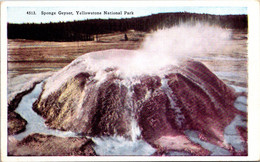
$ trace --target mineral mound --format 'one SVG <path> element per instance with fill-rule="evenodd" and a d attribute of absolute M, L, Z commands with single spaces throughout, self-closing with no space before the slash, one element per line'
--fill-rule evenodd
<path fill-rule="evenodd" d="M 155 71 L 138 71 L 138 67 L 134 69 L 130 62 L 133 55 L 133 51 L 127 50 L 108 50 L 98 52 L 88 53 L 76 59 L 70 64 L 47 79 L 43 86 L 43 90 L 40 96 L 33 106 L 34 111 L 35 111 L 46 119 L 46 123 L 49 127 L 61 130 L 69 130 L 81 134 L 92 136 L 109 136 L 118 135 L 127 138 L 131 138 L 133 131 L 133 123 L 137 123 L 141 132 L 141 138 L 160 151 L 170 150 L 185 151 L 195 155 L 209 155 L 210 151 L 191 141 L 185 134 L 185 130 L 194 130 L 198 132 L 201 140 L 217 145 L 228 150 L 233 151 L 232 146 L 226 143 L 224 139 L 224 130 L 226 126 L 230 124 L 237 114 L 245 116 L 246 114 L 237 110 L 234 106 L 234 102 L 237 96 L 234 90 L 228 86 L 216 76 L 205 66 L 202 63 L 191 60 L 183 60 L 176 64 L 169 65 L 160 68 Z"/>

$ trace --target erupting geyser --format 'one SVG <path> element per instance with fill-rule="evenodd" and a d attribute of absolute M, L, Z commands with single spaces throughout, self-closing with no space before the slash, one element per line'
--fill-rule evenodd
<path fill-rule="evenodd" d="M 191 59 L 183 59 L 180 54 L 185 54 L 189 48 L 191 53 L 193 47 L 195 52 L 208 52 L 206 48 L 200 49 L 203 51 L 196 51 L 196 46 L 189 44 L 197 40 L 202 42 L 207 40 L 191 37 L 183 44 L 184 53 L 179 47 L 181 43 L 175 40 L 182 40 L 177 38 L 181 34 L 178 30 L 179 35 L 175 35 L 175 38 L 171 38 L 172 48 L 168 48 L 169 42 L 164 46 L 160 45 L 146 51 L 147 45 L 142 49 L 137 51 L 127 50 L 111 50 L 89 53 L 78 58 L 70 64 L 47 79 L 43 86 L 43 90 L 40 96 L 33 106 L 34 110 L 46 119 L 46 123 L 49 127 L 62 130 L 69 130 L 81 134 L 98 137 L 101 136 L 112 136 L 116 135 L 133 140 L 142 138 L 161 153 L 168 150 L 186 151 L 193 155 L 209 155 L 210 151 L 204 148 L 190 140 L 186 132 L 190 130 L 197 131 L 201 140 L 208 142 L 226 149 L 232 152 L 236 151 L 225 141 L 224 134 L 225 129 L 237 115 L 246 116 L 246 113 L 239 111 L 233 106 L 237 96 L 236 92 L 219 79 L 204 65 Z M 197 26 L 188 28 L 190 32 L 190 36 L 199 35 L 202 37 L 211 36 L 208 32 L 215 32 L 220 29 L 215 28 L 203 29 Z M 228 34 L 214 35 L 226 39 Z M 137 125 L 140 134 L 134 129 Z M 173 54 L 179 52 L 178 56 Z M 247 130 L 238 128 L 237 129 L 246 131 Z M 210 41 L 215 42 L 211 37 Z M 162 48 L 160 52 L 158 47 Z M 174 43 L 178 45 L 174 47 Z"/>

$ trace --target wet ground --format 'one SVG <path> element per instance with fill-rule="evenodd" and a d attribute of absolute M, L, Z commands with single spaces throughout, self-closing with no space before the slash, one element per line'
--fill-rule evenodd
<path fill-rule="evenodd" d="M 208 53 L 206 56 L 198 57 L 196 59 L 202 62 L 212 71 L 220 78 L 226 82 L 228 84 L 234 85 L 242 87 L 247 87 L 248 74 L 247 69 L 248 64 L 247 39 L 247 33 L 239 31 L 233 31 L 232 38 L 232 39 L 226 42 L 221 42 L 224 43 L 224 47 L 220 49 L 216 52 L 212 53 Z"/>

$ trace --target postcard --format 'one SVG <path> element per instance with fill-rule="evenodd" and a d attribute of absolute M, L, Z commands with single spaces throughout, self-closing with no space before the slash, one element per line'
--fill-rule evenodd
<path fill-rule="evenodd" d="M 143 161 L 208 160 L 259 160 L 259 128 L 258 124 L 259 88 L 259 34 L 259 1 L 223 1 L 219 2 L 189 1 L 91 1 L 71 2 L 67 1 L 17 2 L 1 2 L 1 161 L 119 161 L 139 160 Z"/>

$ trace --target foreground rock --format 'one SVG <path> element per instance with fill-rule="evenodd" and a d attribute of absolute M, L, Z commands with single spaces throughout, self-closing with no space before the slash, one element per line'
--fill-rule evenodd
<path fill-rule="evenodd" d="M 75 60 L 70 64 L 46 80 L 42 93 L 37 101 L 35 102 L 33 107 L 35 111 L 46 119 L 46 123 L 49 127 L 64 130 L 68 130 L 83 134 L 94 136 L 105 136 L 120 135 L 127 138 L 132 136 L 133 132 L 132 127 L 132 121 L 137 121 L 141 131 L 142 138 L 161 152 L 168 150 L 184 151 L 194 155 L 210 155 L 210 151 L 191 141 L 185 133 L 186 130 L 193 130 L 198 132 L 200 139 L 226 149 L 233 153 L 233 148 L 230 144 L 225 143 L 224 134 L 224 130 L 238 114 L 245 116 L 247 114 L 234 108 L 234 102 L 237 96 L 234 90 L 226 85 L 201 63 L 190 60 L 181 62 L 177 65 L 173 65 L 161 69 L 155 73 L 146 73 L 135 75 L 126 75 L 122 68 L 110 63 L 117 59 L 121 60 L 124 57 L 129 57 L 132 53 L 127 50 L 109 50 L 84 55 Z"/>
<path fill-rule="evenodd" d="M 15 112 L 8 112 L 8 135 L 12 135 L 17 134 L 24 131 L 26 128 L 27 121 L 23 119 L 20 115 Z"/>
<path fill-rule="evenodd" d="M 93 143 L 92 140 L 86 138 L 72 137 L 65 137 L 67 138 L 58 137 L 50 135 L 38 134 L 33 134 L 28 136 L 21 141 L 18 141 L 12 137 L 8 137 L 8 155 L 11 156 L 88 156 L 92 155 L 91 156 L 95 155 L 95 153 L 92 147 Z"/>

